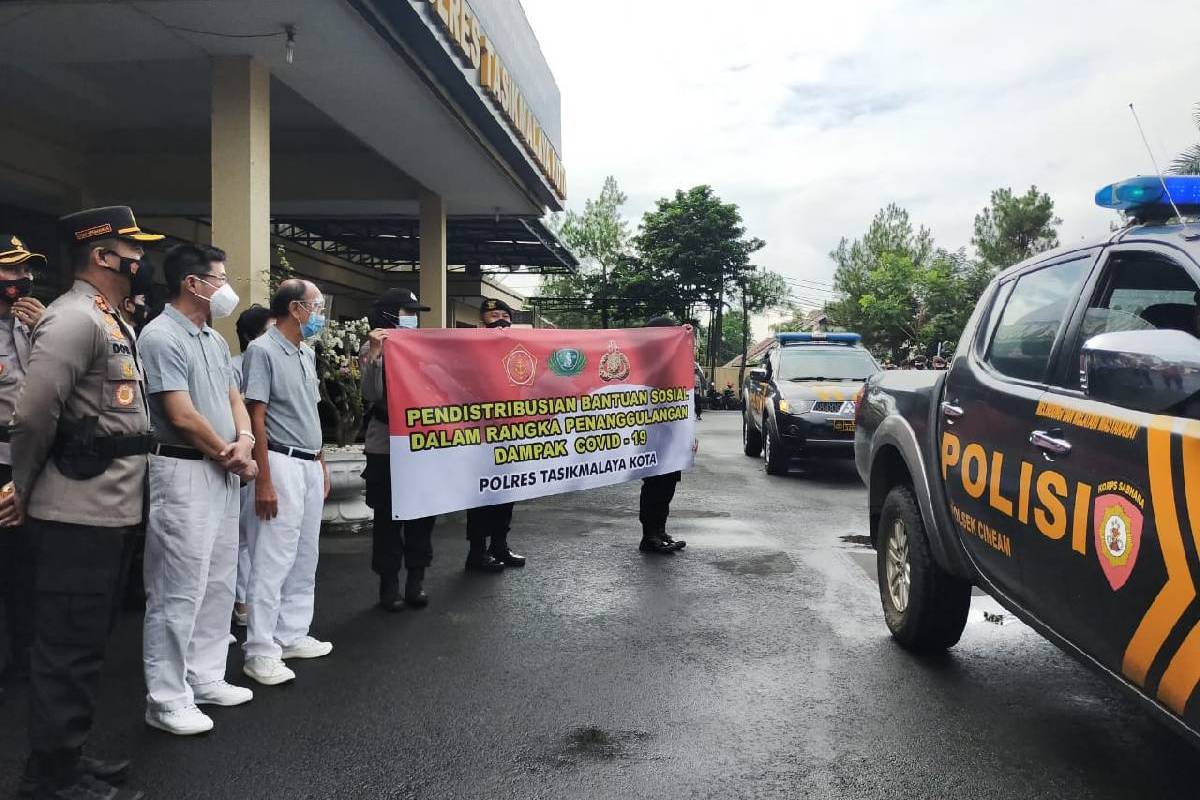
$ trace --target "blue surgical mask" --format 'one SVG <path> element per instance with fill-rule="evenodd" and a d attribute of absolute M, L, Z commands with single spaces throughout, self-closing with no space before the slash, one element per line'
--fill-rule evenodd
<path fill-rule="evenodd" d="M 301 333 L 303 337 L 307 339 L 312 338 L 320 334 L 325 327 L 326 321 L 324 314 L 314 312 L 309 316 L 308 320 L 301 325 Z"/>
<path fill-rule="evenodd" d="M 399 329 L 414 329 L 418 327 L 418 318 L 415 316 L 400 316 L 396 318 L 395 327 Z"/>

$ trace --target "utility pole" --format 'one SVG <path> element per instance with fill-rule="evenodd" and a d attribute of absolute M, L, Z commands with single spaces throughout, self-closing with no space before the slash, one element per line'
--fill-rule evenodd
<path fill-rule="evenodd" d="M 740 288 L 742 303 L 742 356 L 740 365 L 738 386 L 740 392 L 740 387 L 744 384 L 748 355 L 750 324 L 748 313 L 749 304 L 747 294 L 747 289 L 748 283 L 744 282 Z"/>

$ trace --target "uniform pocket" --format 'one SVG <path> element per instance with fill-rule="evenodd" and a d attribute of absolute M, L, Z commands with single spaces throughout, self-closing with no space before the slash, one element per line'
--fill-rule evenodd
<path fill-rule="evenodd" d="M 107 381 L 102 385 L 105 394 L 104 407 L 108 410 L 137 413 L 140 409 L 138 402 L 138 384 L 136 380 L 127 381 Z"/>
<path fill-rule="evenodd" d="M 141 377 L 136 363 L 132 355 L 114 355 L 107 360 L 107 379 L 111 381 L 136 381 Z"/>

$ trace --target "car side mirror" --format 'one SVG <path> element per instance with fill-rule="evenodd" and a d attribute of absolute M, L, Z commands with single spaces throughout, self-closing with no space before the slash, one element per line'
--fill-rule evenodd
<path fill-rule="evenodd" d="M 1165 413 L 1200 393 L 1200 340 L 1185 332 L 1168 329 L 1111 332 L 1098 335 L 1086 341 L 1081 352 L 1081 385 L 1088 396 L 1099 401 L 1134 410 L 1152 413 Z"/>
<path fill-rule="evenodd" d="M 754 382 L 763 382 L 769 379 L 769 373 L 767 369 L 762 367 L 754 367 L 748 372 L 749 379 Z"/>

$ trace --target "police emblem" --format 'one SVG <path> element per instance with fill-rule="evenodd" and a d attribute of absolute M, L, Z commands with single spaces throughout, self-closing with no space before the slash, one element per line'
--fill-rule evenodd
<path fill-rule="evenodd" d="M 128 361 L 124 361 L 122 364 L 122 373 L 124 378 L 132 380 L 135 376 L 132 362 Z"/>
<path fill-rule="evenodd" d="M 123 407 L 127 407 L 133 404 L 135 396 L 133 385 L 129 383 L 119 383 L 116 388 L 114 398 L 116 405 Z"/>
<path fill-rule="evenodd" d="M 523 346 L 517 346 L 505 356 L 502 362 L 506 374 L 511 383 L 524 386 L 532 383 L 536 372 L 536 360 Z"/>
<path fill-rule="evenodd" d="M 1113 590 L 1120 590 L 1129 579 L 1140 550 L 1143 514 L 1129 499 L 1117 494 L 1105 494 L 1096 498 L 1094 506 L 1095 540 L 1098 559 L 1103 572 Z"/>
<path fill-rule="evenodd" d="M 586 357 L 582 351 L 574 348 L 560 348 L 552 352 L 548 361 L 548 366 L 555 374 L 566 377 L 575 376 L 581 373 L 586 364 Z"/>
<path fill-rule="evenodd" d="M 601 356 L 599 363 L 599 376 L 604 382 L 622 381 L 628 378 L 631 369 L 628 357 L 619 350 L 615 341 L 610 341 L 607 352 Z"/>

